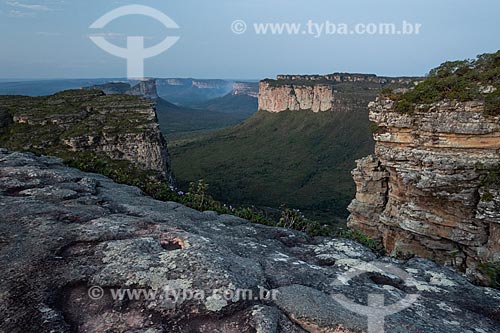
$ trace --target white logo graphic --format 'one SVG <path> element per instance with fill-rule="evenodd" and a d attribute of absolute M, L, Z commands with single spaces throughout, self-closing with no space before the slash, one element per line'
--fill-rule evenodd
<path fill-rule="evenodd" d="M 232 32 L 239 35 L 239 34 L 243 34 L 245 33 L 247 29 L 247 25 L 245 21 L 241 20 L 236 20 L 232 22 L 231 27 Z"/>
<path fill-rule="evenodd" d="M 351 300 L 341 294 L 331 295 L 337 302 L 350 311 L 368 317 L 368 333 L 384 333 L 384 327 L 385 317 L 404 310 L 416 302 L 419 296 L 418 294 L 409 294 L 404 298 L 390 305 L 384 305 L 384 294 L 368 294 L 367 306 L 355 303 Z M 405 271 L 391 264 L 378 262 L 370 262 L 361 264 L 352 268 L 338 277 L 332 284 L 335 286 L 346 285 L 352 279 L 364 273 L 373 272 L 401 279 L 406 285 L 416 285 L 415 279 Z"/>
<path fill-rule="evenodd" d="M 158 55 L 164 52 L 174 45 L 181 37 L 175 37 L 167 36 L 163 41 L 156 45 L 148 48 L 144 48 L 144 36 L 135 36 L 127 37 L 127 48 L 122 48 L 110 43 L 103 36 L 90 36 L 91 40 L 102 49 L 111 54 L 118 57 L 127 59 L 127 78 L 144 78 L 144 60 Z M 101 17 L 90 26 L 91 29 L 99 29 L 103 28 L 108 24 L 118 18 L 130 15 L 142 15 L 154 18 L 164 25 L 168 29 L 177 29 L 180 27 L 172 19 L 160 11 L 151 7 L 140 5 L 128 5 L 116 9 L 109 12 Z"/>

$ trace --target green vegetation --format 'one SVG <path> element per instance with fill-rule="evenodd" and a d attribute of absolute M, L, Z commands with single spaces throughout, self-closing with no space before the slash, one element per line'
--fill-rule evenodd
<path fill-rule="evenodd" d="M 302 210 L 308 218 L 326 223 L 344 222 L 348 214 L 346 208 L 355 194 L 355 188 L 350 172 L 355 166 L 355 160 L 373 152 L 374 143 L 368 128 L 369 124 L 366 106 L 369 100 L 375 96 L 375 92 L 368 98 L 364 95 L 354 95 L 359 102 L 354 111 L 313 113 L 308 111 L 295 112 L 291 111 L 276 113 L 260 111 L 246 121 L 232 128 L 182 141 L 170 142 L 169 149 L 171 154 L 173 170 L 179 185 L 186 187 L 193 180 L 204 179 L 211 184 L 210 193 L 218 200 L 236 205 L 255 205 L 259 207 L 271 207 L 277 210 L 282 204 Z"/>
<path fill-rule="evenodd" d="M 494 197 L 493 196 L 490 192 L 487 192 L 482 195 L 481 200 L 486 201 L 492 201 Z"/>
<path fill-rule="evenodd" d="M 38 154 L 58 156 L 68 165 L 89 172 L 98 173 L 108 177 L 119 183 L 139 187 L 147 194 L 159 200 L 174 201 L 201 211 L 211 210 L 224 214 L 232 214 L 249 220 L 254 223 L 300 230 L 312 236 L 337 236 L 353 238 L 370 247 L 376 244 L 362 234 L 353 232 L 335 231 L 331 225 L 324 225 L 308 219 L 297 210 L 284 207 L 281 212 L 270 212 L 252 206 L 244 205 L 233 207 L 214 199 L 209 193 L 209 185 L 202 180 L 190 183 L 186 192 L 160 180 L 154 172 L 144 170 L 125 160 L 111 158 L 104 153 L 99 153 L 90 146 L 86 149 L 71 150 L 65 141 L 93 135 L 98 136 L 123 133 L 141 133 L 150 122 L 149 116 L 137 111 L 146 110 L 150 107 L 149 103 L 139 98 L 130 96 L 104 96 L 100 91 L 86 90 L 64 91 L 52 96 L 34 98 L 18 96 L 0 97 L 0 146 L 16 151 L 28 151 Z M 13 122 L 14 117 L 26 119 L 22 122 Z M 126 112 L 130 109 L 136 112 Z"/>
<path fill-rule="evenodd" d="M 494 92 L 487 95 L 485 99 L 485 110 L 486 114 L 491 115 L 496 115 L 500 114 L 500 89 L 496 88 L 499 90 L 494 91 Z"/>
<path fill-rule="evenodd" d="M 235 96 L 235 98 L 224 97 L 216 100 L 209 101 L 199 105 L 200 109 L 194 109 L 177 106 L 162 99 L 157 99 L 157 115 L 161 130 L 168 141 L 175 139 L 181 138 L 194 133 L 201 133 L 220 129 L 234 125 L 249 117 L 253 113 L 257 111 L 257 106 L 251 103 L 243 96 Z M 227 109 L 240 103 L 241 101 L 244 105 L 240 111 L 230 112 Z M 201 109 L 201 107 L 206 107 L 206 109 Z M 255 103 L 255 97 L 252 102 Z"/>
<path fill-rule="evenodd" d="M 463 102 L 475 100 L 483 100 L 485 103 L 485 113 L 489 115 L 500 115 L 500 50 L 493 54 L 485 54 L 478 56 L 476 60 L 453 61 L 444 63 L 438 67 L 430 71 L 427 78 L 413 89 L 399 95 L 393 95 L 389 91 L 385 91 L 385 96 L 393 98 L 396 102 L 396 109 L 401 112 L 413 112 L 417 104 L 429 104 L 443 100 L 455 100 Z"/>
<path fill-rule="evenodd" d="M 214 211 L 223 214 L 231 214 L 258 224 L 286 228 L 301 231 L 311 236 L 337 237 L 351 239 L 371 249 L 375 252 L 381 254 L 383 253 L 383 246 L 379 242 L 372 239 L 359 231 L 349 229 L 337 228 L 331 225 L 323 224 L 307 219 L 298 209 L 290 209 L 283 205 L 280 214 L 269 214 L 255 207 L 244 206 L 238 207 L 233 207 L 216 200 L 208 193 L 209 185 L 202 180 L 190 183 L 188 192 L 185 192 L 172 185 L 162 184 L 158 183 L 156 188 L 149 188 L 148 193 L 158 200 L 167 201 L 174 201 L 200 211 Z"/>
<path fill-rule="evenodd" d="M 0 96 L 0 123 L 2 127 L 0 134 L 0 146 L 14 151 L 27 151 L 42 155 L 50 155 L 60 157 L 69 165 L 87 171 L 99 173 L 108 176 L 118 182 L 140 187 L 146 191 L 155 187 L 158 180 L 158 174 L 153 171 L 145 171 L 135 166 L 130 162 L 119 158 L 120 154 L 116 152 L 110 152 L 114 158 L 110 158 L 110 154 L 95 149 L 99 144 L 99 140 L 103 137 L 112 138 L 117 141 L 124 140 L 120 135 L 144 133 L 153 125 L 150 112 L 145 113 L 140 111 L 149 111 L 151 103 L 138 97 L 121 95 L 105 96 L 101 91 L 93 90 L 68 90 L 50 96 L 38 97 L 8 96 Z"/>
<path fill-rule="evenodd" d="M 487 189 L 497 189 L 500 185 L 500 166 L 497 166 L 496 169 L 490 170 L 482 170 L 482 168 L 478 168 L 479 172 L 486 172 L 480 178 L 480 185 L 485 188 L 485 192 L 481 198 L 484 201 L 491 201 L 494 199 L 494 195 Z"/>
<path fill-rule="evenodd" d="M 138 187 L 144 190 L 145 192 L 155 196 L 157 187 L 162 184 L 154 174 L 134 166 L 130 162 L 123 160 L 114 160 L 99 154 L 84 152 L 80 152 L 76 154 L 69 152 L 60 152 L 57 156 L 63 159 L 68 166 L 76 168 L 86 172 L 98 173 L 110 178 L 119 183 Z"/>
<path fill-rule="evenodd" d="M 344 238 L 351 239 L 369 248 L 376 253 L 382 255 L 385 251 L 383 245 L 378 241 L 371 238 L 362 232 L 358 230 L 351 229 L 339 230 L 334 236 Z"/>
<path fill-rule="evenodd" d="M 231 114 L 240 117 L 240 121 L 244 120 L 252 115 L 257 111 L 258 107 L 258 98 L 245 95 L 237 95 L 229 94 L 222 97 L 217 98 L 207 101 L 194 104 L 193 106 L 197 109 L 219 112 L 227 114 Z"/>
<path fill-rule="evenodd" d="M 301 231 L 313 236 L 332 236 L 334 232 L 332 227 L 328 225 L 322 225 L 318 222 L 307 219 L 298 209 L 290 209 L 283 205 L 280 218 L 276 226 L 297 230 Z"/>
<path fill-rule="evenodd" d="M 124 94 L 131 89 L 131 85 L 129 83 L 123 82 L 110 82 L 104 84 L 94 85 L 85 89 L 91 89 L 104 91 L 107 94 Z"/>
<path fill-rule="evenodd" d="M 230 205 L 224 204 L 216 200 L 208 193 L 209 185 L 202 180 L 196 182 L 192 182 L 189 186 L 189 191 L 185 192 L 174 186 L 148 179 L 145 183 L 141 184 L 125 179 L 121 179 L 124 183 L 141 187 L 147 193 L 158 200 L 179 202 L 184 205 L 200 211 L 214 211 L 223 214 L 231 214 L 258 224 L 286 228 L 301 231 L 313 237 L 317 236 L 346 238 L 354 240 L 380 254 L 384 251 L 381 244 L 362 233 L 362 232 L 349 229 L 337 228 L 331 225 L 324 224 L 307 219 L 298 209 L 290 209 L 283 205 L 280 214 L 272 213 L 267 213 L 255 207 L 246 206 L 234 207 Z M 99 172 L 105 175 L 111 175 L 115 171 L 103 167 L 103 162 L 95 162 L 92 164 L 79 165 L 75 164 L 71 166 L 82 168 L 86 171 Z M 97 169 L 92 169 L 95 165 Z"/>

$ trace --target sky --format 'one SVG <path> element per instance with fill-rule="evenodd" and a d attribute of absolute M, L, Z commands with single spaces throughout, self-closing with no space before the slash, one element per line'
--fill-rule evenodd
<path fill-rule="evenodd" d="M 389 76 L 406 76 L 423 75 L 444 61 L 470 58 L 500 49 L 500 0 L 241 0 L 151 0 L 147 1 L 105 0 L 0 0 L 0 79 L 79 78 L 126 77 L 127 61 L 107 53 L 92 42 L 89 36 L 98 34 L 114 44 L 124 48 L 128 36 L 144 36 L 146 47 L 154 46 L 168 36 L 180 36 L 177 43 L 160 55 L 145 60 L 145 77 L 184 77 L 238 79 L 260 79 L 281 74 L 324 74 L 336 72 L 370 73 Z M 305 30 L 309 21 L 317 26 L 328 23 L 338 31 L 343 26 L 353 27 L 357 24 L 393 23 L 399 28 L 403 21 L 421 25 L 419 34 L 327 34 L 325 29 L 320 36 Z M 118 18 L 101 29 L 90 29 L 90 25 L 100 17 L 113 9 L 132 4 L 149 6 L 161 11 L 177 23 L 179 29 L 168 29 L 154 18 L 138 15 L 131 15 Z M 300 34 L 257 34 L 254 24 L 300 24 Z M 235 25 L 240 19 L 246 23 L 247 30 L 241 34 L 241 25 Z"/>

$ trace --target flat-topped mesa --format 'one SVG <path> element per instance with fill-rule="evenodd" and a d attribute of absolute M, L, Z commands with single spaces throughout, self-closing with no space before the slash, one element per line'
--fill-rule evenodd
<path fill-rule="evenodd" d="M 129 85 L 131 83 L 118 81 L 87 87 L 82 88 L 88 90 L 98 90 L 103 91 L 106 95 L 117 94 L 125 94 L 135 96 L 139 96 L 154 100 L 159 98 L 157 91 L 156 80 L 154 79 L 145 79 L 133 86 Z"/>
<path fill-rule="evenodd" d="M 259 109 L 271 112 L 310 110 L 314 112 L 333 111 L 351 111 L 355 109 L 365 109 L 368 102 L 375 99 L 377 91 L 388 85 L 404 88 L 412 86 L 419 78 L 396 78 L 380 77 L 370 74 L 358 74 L 337 73 L 323 76 L 317 75 L 278 75 L 276 80 L 267 79 L 260 82 L 259 87 Z"/>
<path fill-rule="evenodd" d="M 165 140 L 160 131 L 156 118 L 155 105 L 149 100 L 135 96 L 123 95 L 105 95 L 102 91 L 92 90 L 74 90 L 43 97 L 0 96 L 0 117 L 7 126 L 0 131 L 0 145 L 8 148 L 35 152 L 40 154 L 57 156 L 69 162 L 73 162 L 77 165 L 93 165 L 97 168 L 103 163 L 107 164 L 113 173 L 124 172 L 120 177 L 142 175 L 170 181 L 172 180 L 169 157 Z"/>
<path fill-rule="evenodd" d="M 376 142 L 375 155 L 359 160 L 353 174 L 357 187 L 357 193 L 349 208 L 351 214 L 347 225 L 361 230 L 374 238 L 381 239 L 388 253 L 427 257 L 460 269 L 479 282 L 487 283 L 491 279 L 489 266 L 500 261 L 500 117 L 486 114 L 483 101 L 457 102 L 439 102 L 423 105 L 416 105 L 414 111 L 405 113 L 396 110 L 396 102 L 388 98 L 381 97 L 369 105 L 370 119 L 378 125 L 374 138 Z"/>
<path fill-rule="evenodd" d="M 192 82 L 192 86 L 197 88 L 200 89 L 225 89 L 232 84 L 228 81 L 216 79 L 210 79 L 208 80 L 193 80 Z"/>
<path fill-rule="evenodd" d="M 296 82 L 304 81 L 330 81 L 333 83 L 356 82 L 369 82 L 381 84 L 395 84 L 397 83 L 402 84 L 406 84 L 410 85 L 418 78 L 412 77 L 381 77 L 374 74 L 345 73 L 344 73 L 332 73 L 334 74 L 322 75 L 277 75 L 277 81 L 298 81 Z"/>
<path fill-rule="evenodd" d="M 180 78 L 168 78 L 164 79 L 156 79 L 158 86 L 181 86 L 194 87 L 200 89 L 229 89 L 230 91 L 232 85 L 232 81 L 228 81 L 220 79 L 202 79 Z"/>

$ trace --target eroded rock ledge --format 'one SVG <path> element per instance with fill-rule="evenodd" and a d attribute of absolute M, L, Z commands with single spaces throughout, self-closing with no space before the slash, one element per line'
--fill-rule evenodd
<path fill-rule="evenodd" d="M 392 254 L 413 255 L 431 258 L 465 272 L 472 278 L 483 283 L 488 283 L 491 277 L 484 272 L 495 268 L 490 265 L 500 265 L 500 194 L 499 189 L 500 161 L 500 117 L 486 116 L 483 111 L 483 104 L 479 102 L 456 103 L 446 102 L 418 106 L 413 114 L 395 112 L 393 100 L 381 98 L 370 104 L 370 117 L 379 127 L 374 136 L 376 142 L 375 155 L 360 160 L 353 174 L 357 187 L 357 194 L 349 209 L 352 214 L 349 219 L 349 225 L 362 230 L 374 237 L 382 240 L 387 251 Z"/>
<path fill-rule="evenodd" d="M 366 332 L 366 319 L 347 310 L 334 300 L 330 295 L 340 293 L 359 303 L 366 302 L 368 293 L 383 294 L 388 305 L 409 294 L 420 294 L 419 298 L 410 308 L 386 318 L 386 332 L 442 332 L 495 333 L 500 325 L 500 291 L 472 285 L 461 275 L 424 259 L 412 259 L 406 262 L 374 255 L 371 251 L 351 241 L 342 239 L 312 239 L 299 232 L 257 225 L 236 217 L 208 212 L 198 212 L 176 203 L 156 201 L 146 196 L 136 188 L 117 184 L 102 176 L 67 168 L 57 159 L 0 150 L 0 262 L 2 269 L 0 284 L 0 331 L 5 332 L 236 332 Z M 215 288 L 244 289 L 258 290 L 260 286 L 277 293 L 274 300 L 241 300 L 227 301 L 212 297 L 182 302 L 173 309 L 162 300 L 117 301 L 110 297 L 110 288 L 162 288 L 170 280 L 191 288 L 209 291 Z M 412 282 L 368 268 L 371 261 L 395 265 L 413 276 Z M 355 267 L 364 267 L 367 272 L 349 281 L 337 278 Z M 103 298 L 93 302 L 88 295 L 89 286 L 101 286 L 105 293 Z"/>
<path fill-rule="evenodd" d="M 171 182 L 172 176 L 168 151 L 166 142 L 161 133 L 156 117 L 155 106 L 152 101 L 139 97 L 123 95 L 105 95 L 102 91 L 81 89 L 65 91 L 49 96 L 37 97 L 15 96 L 0 96 L 0 146 L 15 150 L 28 151 L 57 156 L 66 160 L 71 160 L 81 163 L 85 161 L 99 159 L 115 163 L 115 169 L 121 168 L 128 171 L 132 167 Z M 139 94 L 155 81 L 146 81 L 136 86 Z"/>

